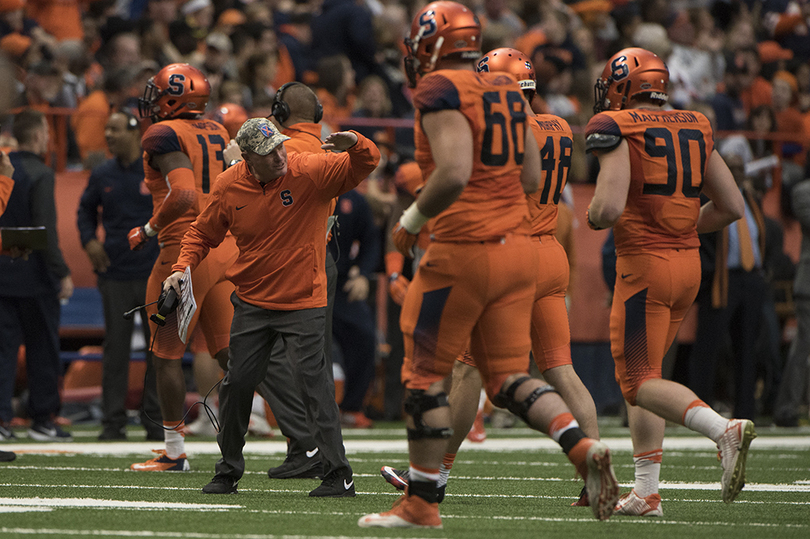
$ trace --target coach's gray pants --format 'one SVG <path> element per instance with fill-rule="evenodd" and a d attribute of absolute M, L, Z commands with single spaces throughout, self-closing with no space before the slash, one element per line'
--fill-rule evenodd
<path fill-rule="evenodd" d="M 216 465 L 216 473 L 238 479 L 244 474 L 244 459 L 242 451 L 248 428 L 254 390 L 268 373 L 273 345 L 279 337 L 283 340 L 295 382 L 301 390 L 309 432 L 313 433 L 320 452 L 325 474 L 341 468 L 350 469 L 344 448 L 332 378 L 323 352 L 325 308 L 306 309 L 294 311 L 271 311 L 244 302 L 233 293 L 231 297 L 234 309 L 230 340 L 228 369 L 220 390 L 220 415 L 221 429 L 217 437 L 222 456 Z"/>
<path fill-rule="evenodd" d="M 280 339 L 275 342 L 269 363 L 267 375 L 257 387 L 257 391 L 269 404 L 281 432 L 289 441 L 287 455 L 300 455 L 317 447 L 314 435 L 306 421 L 306 410 L 302 400 L 301 391 L 292 373 L 291 362 L 287 355 L 283 341 Z M 331 351 L 332 347 L 332 313 L 336 289 L 337 275 L 336 265 L 333 257 L 327 248 L 326 263 L 327 287 L 327 305 L 325 319 L 325 330 L 324 351 L 329 379 L 333 383 Z"/>

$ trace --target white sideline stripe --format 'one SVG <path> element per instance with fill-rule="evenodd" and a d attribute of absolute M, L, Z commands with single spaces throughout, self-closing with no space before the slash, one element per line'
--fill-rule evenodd
<path fill-rule="evenodd" d="M 348 536 L 324 535 L 313 536 L 301 535 L 251 534 L 217 534 L 186 532 L 169 532 L 165 531 L 157 532 L 142 530 L 135 531 L 127 530 L 93 530 L 14 528 L 0 527 L 0 534 L 39 535 L 78 536 L 109 537 L 164 537 L 198 539 L 352 539 Z M 383 537 L 364 536 L 364 539 L 404 539 L 390 536 Z M 426 539 L 428 538 L 409 537 L 406 539 Z"/>
<path fill-rule="evenodd" d="M 198 491 L 198 487 L 138 486 L 134 485 L 60 484 L 0 483 L 0 487 L 17 488 L 61 488 L 68 489 L 151 490 Z M 810 493 L 810 485 L 804 484 L 780 484 L 746 483 L 744 488 L 746 492 L 773 492 L 796 493 Z M 664 481 L 659 483 L 659 488 L 663 490 L 684 491 L 720 491 L 720 483 L 703 483 L 669 482 Z M 506 481 L 563 482 L 574 480 L 559 478 L 490 477 L 453 476 L 453 480 Z M 309 492 L 307 490 L 289 489 L 253 488 L 239 488 L 240 492 L 295 493 Z M 451 494 L 455 496 L 477 498 L 512 498 L 513 495 Z M 522 498 L 547 498 L 547 496 L 523 494 Z M 366 477 L 377 478 L 377 474 L 354 474 L 355 477 Z M 619 483 L 622 488 L 632 488 L 634 483 Z M 222 506 L 205 506 L 232 508 L 241 506 L 226 504 Z M 368 494 L 390 494 L 387 492 L 364 491 Z M 810 501 L 805 502 L 796 502 L 802 505 L 810 505 Z M 159 504 L 159 508 L 164 508 L 167 504 Z M 400 495 L 394 491 L 391 495 Z M 0 498 L 0 503 L 6 498 Z"/>
<path fill-rule="evenodd" d="M 0 513 L 13 513 L 36 512 L 47 512 L 52 511 L 53 508 L 49 507 L 40 507 L 22 506 L 18 507 L 4 506 L 0 506 Z"/>
<path fill-rule="evenodd" d="M 50 508 L 61 507 L 113 508 L 120 509 L 132 508 L 139 509 L 201 510 L 217 510 L 239 508 L 245 508 L 239 505 L 219 504 L 200 504 L 169 502 L 154 502 L 126 501 L 86 498 L 14 498 L 0 497 L 0 506 L 31 507 L 46 507 Z"/>
<path fill-rule="evenodd" d="M 163 449 L 163 444 L 151 442 L 101 443 L 77 443 L 43 443 L 39 444 L 3 443 L 3 449 L 24 454 L 75 453 L 109 455 L 149 454 L 152 449 Z M 488 439 L 481 443 L 470 443 L 466 439 L 462 446 L 462 451 L 511 452 L 538 450 L 559 451 L 559 444 L 546 437 L 539 434 L 536 438 L 508 438 Z M 347 453 L 390 452 L 407 452 L 407 442 L 404 435 L 400 440 L 343 440 Z M 752 451 L 759 449 L 806 449 L 810 444 L 810 436 L 761 436 L 752 442 Z M 664 440 L 664 451 L 675 450 L 703 450 L 716 451 L 716 445 L 706 437 L 669 437 Z M 248 441 L 243 452 L 247 455 L 266 454 L 286 454 L 287 446 L 286 441 Z M 187 441 L 185 443 L 186 453 L 190 456 L 211 454 L 220 455 L 219 447 L 215 441 Z M 602 440 L 612 451 L 633 451 L 630 436 L 618 438 L 603 438 Z"/>

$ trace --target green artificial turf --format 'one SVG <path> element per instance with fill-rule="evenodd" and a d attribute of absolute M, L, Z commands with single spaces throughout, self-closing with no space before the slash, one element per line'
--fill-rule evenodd
<path fill-rule="evenodd" d="M 666 451 L 661 475 L 664 518 L 640 518 L 616 516 L 605 522 L 594 521 L 589 508 L 571 507 L 583 483 L 560 450 L 485 451 L 483 446 L 465 445 L 453 468 L 445 502 L 440 505 L 444 526 L 443 530 L 360 529 L 355 522 L 365 513 L 388 510 L 398 493 L 379 476 L 379 468 L 386 464 L 401 467 L 408 461 L 405 451 L 349 452 L 355 475 L 356 499 L 309 499 L 308 492 L 319 484 L 318 480 L 269 480 L 265 470 L 280 463 L 284 455 L 251 454 L 251 439 L 246 446 L 247 471 L 236 495 L 203 495 L 200 490 L 212 477 L 217 454 L 210 452 L 191 457 L 192 472 L 141 473 L 129 471 L 129 464 L 146 458 L 142 451 L 114 455 L 104 454 L 104 447 L 126 448 L 128 441 L 102 444 L 74 429 L 78 443 L 93 443 L 93 452 L 41 454 L 21 452 L 15 462 L 0 464 L 0 537 L 168 537 L 198 539 L 237 539 L 283 537 L 449 537 L 467 539 L 524 538 L 686 538 L 735 539 L 751 537 L 810 538 L 810 447 L 778 447 L 762 442 L 772 435 L 790 435 L 792 431 L 761 432 L 751 447 L 747 476 L 748 486 L 732 505 L 722 503 L 719 490 L 720 467 L 715 452 L 704 447 Z M 369 431 L 346 431 L 346 441 L 403 440 L 401 424 L 385 424 Z M 613 450 L 614 467 L 619 481 L 626 485 L 633 482 L 632 455 L 630 450 Z M 488 430 L 490 439 L 506 438 L 520 440 L 537 436 L 523 429 Z M 610 426 L 601 428 L 605 439 L 626 439 L 628 430 Z M 21 499 L 30 506 L 26 512 L 9 512 Z M 668 429 L 667 436 L 686 437 L 688 430 Z M 810 438 L 810 430 L 797 432 L 804 439 Z M 46 444 L 30 444 L 31 449 L 42 449 Z M 121 502 L 138 502 L 127 507 Z"/>

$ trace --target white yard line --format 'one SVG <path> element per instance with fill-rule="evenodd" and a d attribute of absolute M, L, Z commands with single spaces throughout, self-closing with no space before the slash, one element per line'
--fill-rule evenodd
<path fill-rule="evenodd" d="M 25 454 L 73 453 L 106 455 L 150 454 L 151 449 L 162 449 L 164 444 L 152 442 L 90 443 L 79 442 L 67 443 L 51 443 L 31 444 L 30 443 L 2 443 L 2 449 Z M 480 451 L 513 452 L 537 450 L 559 451 L 559 445 L 549 438 L 540 435 L 536 438 L 506 438 L 488 439 L 482 443 L 471 443 L 465 440 L 461 451 Z M 407 442 L 404 436 L 399 440 L 343 440 L 347 453 L 378 452 L 407 452 Z M 763 436 L 752 442 L 751 451 L 762 449 L 805 449 L 810 446 L 810 436 Z M 701 450 L 716 451 L 716 445 L 709 439 L 702 437 L 671 437 L 664 440 L 664 450 Z M 245 447 L 245 455 L 286 454 L 286 441 L 248 441 Z M 219 449 L 215 441 L 185 441 L 186 453 L 190 456 L 196 455 L 219 454 Z M 601 439 L 614 451 L 632 451 L 632 444 L 629 437 Z"/>

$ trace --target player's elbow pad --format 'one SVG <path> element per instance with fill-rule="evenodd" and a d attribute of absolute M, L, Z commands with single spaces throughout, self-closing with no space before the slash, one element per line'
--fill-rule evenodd
<path fill-rule="evenodd" d="M 597 152 L 608 153 L 618 147 L 622 141 L 622 137 L 617 135 L 593 133 L 586 137 L 586 152 Z"/>

